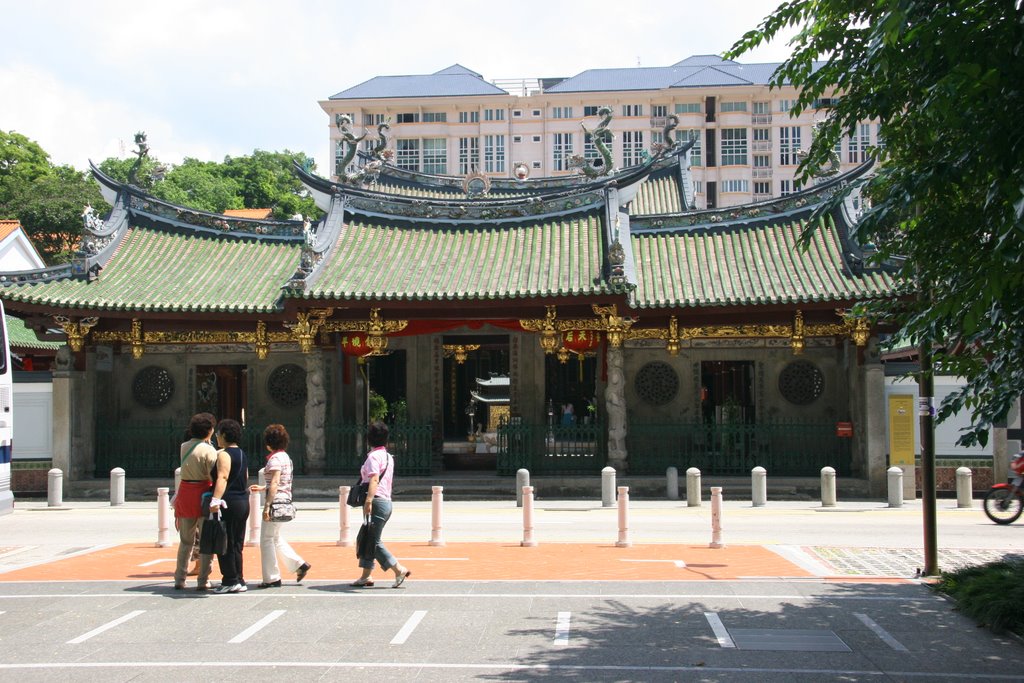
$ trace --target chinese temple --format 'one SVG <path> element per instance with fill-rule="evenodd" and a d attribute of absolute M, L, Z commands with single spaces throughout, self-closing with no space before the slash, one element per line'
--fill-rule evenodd
<path fill-rule="evenodd" d="M 43 337 L 65 339 L 54 366 L 55 463 L 77 480 L 104 475 L 117 465 L 137 476 L 167 476 L 189 417 L 200 410 L 244 422 L 249 453 L 259 453 L 263 425 L 278 421 L 288 427 L 297 468 L 306 475 L 348 475 L 357 469 L 372 396 L 384 399 L 399 474 L 444 477 L 446 444 L 464 444 L 474 432 L 495 429 L 494 473 L 511 476 L 523 466 L 538 474 L 598 473 L 606 465 L 636 476 L 695 466 L 707 474 L 742 475 L 759 465 L 778 475 L 813 476 L 827 465 L 883 491 L 885 471 L 883 376 L 872 325 L 849 314 L 856 303 L 893 294 L 892 275 L 866 266 L 855 236 L 855 207 L 836 194 L 870 168 L 818 179 L 814 186 L 781 198 L 725 209 L 695 211 L 685 149 L 667 129 L 665 142 L 637 166 L 617 171 L 582 162 L 579 176 L 529 179 L 523 168 L 512 178 L 434 176 L 395 168 L 382 153 L 331 180 L 295 169 L 325 215 L 319 222 L 216 215 L 169 203 L 91 169 L 113 211 L 101 218 L 86 210 L 80 251 L 70 264 L 3 274 L 1 295 L 9 312 Z M 498 398 L 493 408 L 472 415 L 466 407 Z M 551 414 L 558 405 L 574 419 Z"/>

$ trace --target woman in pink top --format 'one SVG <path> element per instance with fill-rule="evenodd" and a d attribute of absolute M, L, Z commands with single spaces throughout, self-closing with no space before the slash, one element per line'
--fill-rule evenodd
<path fill-rule="evenodd" d="M 271 424 L 264 430 L 264 442 L 268 455 L 264 471 L 267 482 L 266 486 L 252 485 L 250 491 L 266 491 L 266 500 L 263 512 L 263 522 L 261 530 L 260 548 L 263 579 L 258 588 L 270 588 L 282 586 L 281 573 L 278 564 L 278 552 L 283 556 L 289 572 L 296 572 L 296 582 L 300 584 L 311 567 L 288 543 L 281 535 L 281 528 L 284 523 L 271 521 L 270 506 L 273 501 L 292 501 L 293 462 L 285 450 L 289 443 L 289 436 L 284 426 L 279 424 Z"/>
<path fill-rule="evenodd" d="M 368 492 L 363 511 L 364 517 L 370 519 L 370 530 L 374 550 L 372 555 L 359 558 L 359 565 L 362 570 L 361 577 L 350 585 L 360 587 L 374 586 L 371 576 L 375 560 L 385 571 L 391 570 L 395 576 L 393 587 L 398 589 L 412 573 L 395 558 L 381 542 L 381 534 L 392 513 L 392 485 L 394 473 L 394 458 L 386 449 L 389 433 L 388 428 L 383 422 L 374 422 L 369 425 L 367 434 L 368 444 L 371 448 L 361 469 L 361 481 L 368 484 Z"/>

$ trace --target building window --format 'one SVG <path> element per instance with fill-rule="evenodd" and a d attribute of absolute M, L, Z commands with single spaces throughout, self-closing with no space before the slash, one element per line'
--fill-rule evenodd
<path fill-rule="evenodd" d="M 796 99 L 783 99 L 778 101 L 778 111 L 782 113 L 790 113 L 794 107 L 796 103 Z"/>
<path fill-rule="evenodd" d="M 747 158 L 747 130 L 739 127 L 738 129 L 721 129 L 721 165 L 745 165 L 748 163 Z"/>
<path fill-rule="evenodd" d="M 796 154 L 799 150 L 801 145 L 801 134 L 800 127 L 796 126 L 785 126 L 780 128 L 780 143 L 779 148 L 781 165 L 796 165 L 799 161 Z"/>
<path fill-rule="evenodd" d="M 532 161 L 532 168 L 535 169 L 541 169 L 541 162 L 539 161 Z"/>
<path fill-rule="evenodd" d="M 480 149 L 479 138 L 475 137 L 463 137 L 459 139 L 459 174 L 466 175 L 479 168 L 480 164 Z"/>
<path fill-rule="evenodd" d="M 598 111 L 603 105 L 590 105 L 588 106 L 584 106 L 584 111 L 583 113 L 584 117 L 596 116 L 598 115 Z"/>
<path fill-rule="evenodd" d="M 584 158 L 596 166 L 600 167 L 603 163 L 603 159 L 593 141 L 592 135 L 590 133 L 586 133 L 584 137 Z"/>
<path fill-rule="evenodd" d="M 539 135 L 533 135 L 531 139 L 533 143 L 539 143 L 542 141 L 542 137 Z"/>
<path fill-rule="evenodd" d="M 867 149 L 870 145 L 870 124 L 860 124 L 858 132 L 848 138 L 848 161 L 851 163 L 861 163 L 867 160 Z"/>
<path fill-rule="evenodd" d="M 573 118 L 573 109 L 570 105 L 569 107 L 552 107 L 552 118 L 558 119 L 567 118 Z"/>
<path fill-rule="evenodd" d="M 369 126 L 378 125 L 384 123 L 385 117 L 384 113 L 379 113 L 375 114 L 364 114 L 364 124 Z"/>
<path fill-rule="evenodd" d="M 771 192 L 771 183 L 768 181 L 754 181 L 753 185 L 754 189 L 754 195 L 770 196 Z"/>
<path fill-rule="evenodd" d="M 885 146 L 881 124 L 877 124 L 876 135 L 876 146 L 881 149 Z"/>
<path fill-rule="evenodd" d="M 423 154 L 422 165 L 424 173 L 441 174 L 447 174 L 447 141 L 444 137 L 435 139 L 423 139 Z"/>
<path fill-rule="evenodd" d="M 522 136 L 520 135 L 516 135 L 512 137 L 512 141 L 514 144 L 517 143 L 521 143 L 522 141 Z"/>
<path fill-rule="evenodd" d="M 703 185 L 703 181 L 698 180 L 693 182 L 694 194 L 703 194 L 704 190 Z"/>
<path fill-rule="evenodd" d="M 722 101 L 720 106 L 722 106 L 720 110 L 722 113 L 729 112 L 747 112 L 747 102 L 726 102 Z"/>
<path fill-rule="evenodd" d="M 505 172 L 505 135 L 486 135 L 484 145 L 484 170 L 488 173 L 501 173 Z"/>
<path fill-rule="evenodd" d="M 638 104 L 627 104 L 622 106 L 622 114 L 624 117 L 643 116 L 643 109 L 642 105 Z"/>
<path fill-rule="evenodd" d="M 786 196 L 792 194 L 792 181 L 788 180 L 780 180 L 780 196 Z"/>
<path fill-rule="evenodd" d="M 404 170 L 419 171 L 419 139 L 396 139 L 396 157 L 395 162 L 397 167 Z"/>
<path fill-rule="evenodd" d="M 422 118 L 423 122 L 447 122 L 447 112 L 424 112 Z"/>
<path fill-rule="evenodd" d="M 400 124 L 405 123 L 419 123 L 419 113 L 400 113 L 396 115 L 396 123 Z"/>
<path fill-rule="evenodd" d="M 825 109 L 837 106 L 840 100 L 840 97 L 822 97 L 814 100 L 813 105 L 813 109 Z"/>
<path fill-rule="evenodd" d="M 651 116 L 654 118 L 662 118 L 667 116 L 668 112 L 667 105 L 652 105 L 651 110 Z"/>
<path fill-rule="evenodd" d="M 341 167 L 341 163 L 344 158 L 345 152 L 345 146 L 341 140 L 335 140 L 334 146 L 335 152 L 334 169 L 335 167 L 334 175 L 340 175 L 348 170 Z"/>
<path fill-rule="evenodd" d="M 651 131 L 651 143 L 652 147 L 655 145 L 664 144 L 665 140 L 664 132 L 656 131 Z"/>
<path fill-rule="evenodd" d="M 536 109 L 532 110 L 532 116 L 535 117 L 539 117 L 542 115 L 542 111 L 539 109 Z"/>
<path fill-rule="evenodd" d="M 753 167 L 761 169 L 767 168 L 771 168 L 771 159 L 769 155 L 753 155 Z"/>
<path fill-rule="evenodd" d="M 686 140 L 695 140 L 696 142 L 689 152 L 689 161 L 691 166 L 703 167 L 702 146 L 702 138 L 701 131 L 696 129 L 690 129 L 681 133 L 686 136 Z"/>
<path fill-rule="evenodd" d="M 513 118 L 518 118 L 522 117 L 522 110 L 517 109 L 512 111 L 512 114 Z"/>
<path fill-rule="evenodd" d="M 463 111 L 459 113 L 459 123 L 479 123 L 479 111 Z"/>
<path fill-rule="evenodd" d="M 762 114 L 762 115 L 771 113 L 771 103 L 767 101 L 752 102 L 752 113 L 755 114 Z"/>
<path fill-rule="evenodd" d="M 701 113 L 701 103 L 675 103 L 675 114 L 694 113 Z"/>
<path fill-rule="evenodd" d="M 643 140 L 643 135 L 642 131 L 626 131 L 622 132 L 623 167 L 628 167 L 638 165 L 642 162 Z"/>
<path fill-rule="evenodd" d="M 505 120 L 505 109 L 484 109 L 484 121 L 501 121 Z"/>
<path fill-rule="evenodd" d="M 731 179 L 722 181 L 722 193 L 744 193 L 749 192 L 749 181 L 745 179 Z"/>

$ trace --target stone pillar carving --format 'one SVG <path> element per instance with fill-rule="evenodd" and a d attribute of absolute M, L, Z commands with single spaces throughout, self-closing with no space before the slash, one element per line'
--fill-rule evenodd
<path fill-rule="evenodd" d="M 608 372 L 608 382 L 605 393 L 608 427 L 608 465 L 613 467 L 620 472 L 624 471 L 628 455 L 626 448 L 627 420 L 625 394 L 625 382 L 623 368 L 623 351 L 621 347 L 610 346 L 607 350 Z"/>
<path fill-rule="evenodd" d="M 306 473 L 312 475 L 324 475 L 326 460 L 325 445 L 325 430 L 327 399 L 325 383 L 325 364 L 324 351 L 315 349 L 306 356 L 306 371 L 307 397 L 305 409 L 305 426 L 306 448 L 305 459 Z"/>
<path fill-rule="evenodd" d="M 887 403 L 884 399 L 885 395 L 885 383 L 883 367 L 879 361 L 875 342 L 872 338 L 872 346 L 861 371 L 862 385 L 861 399 L 863 402 L 864 428 L 862 432 L 865 440 L 866 472 L 871 496 L 884 497 L 887 489 L 887 460 L 888 444 L 886 439 L 887 429 Z M 910 471 L 910 481 L 913 481 L 913 472 Z"/>
<path fill-rule="evenodd" d="M 52 436 L 53 448 L 52 467 L 62 470 L 69 481 L 73 480 L 71 464 L 72 411 L 73 407 L 71 384 L 71 355 L 69 346 L 65 345 L 58 349 L 55 359 L 52 382 Z"/>

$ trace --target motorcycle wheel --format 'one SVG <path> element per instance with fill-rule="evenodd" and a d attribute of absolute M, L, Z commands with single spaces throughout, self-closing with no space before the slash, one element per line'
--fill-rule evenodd
<path fill-rule="evenodd" d="M 989 519 L 998 524 L 1010 524 L 1019 518 L 1024 511 L 1024 502 L 1019 491 L 1013 491 L 1008 488 L 991 489 L 984 499 L 983 506 L 984 512 Z"/>

